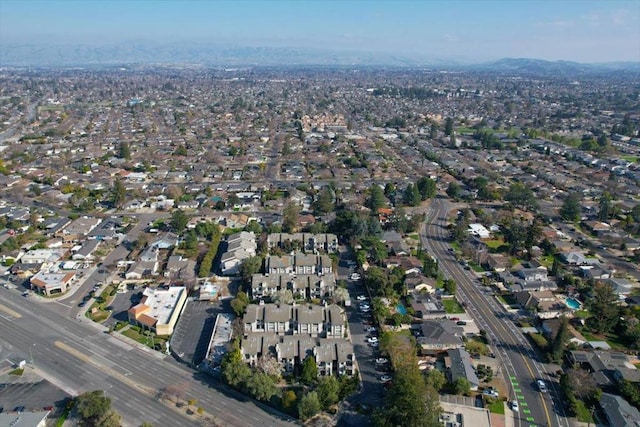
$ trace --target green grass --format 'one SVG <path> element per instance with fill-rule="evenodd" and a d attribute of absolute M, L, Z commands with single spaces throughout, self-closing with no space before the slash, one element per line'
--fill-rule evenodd
<path fill-rule="evenodd" d="M 545 267 L 550 270 L 553 265 L 554 257 L 551 255 L 547 255 L 549 256 L 544 256 L 540 258 L 540 263 Z"/>
<path fill-rule="evenodd" d="M 542 334 L 536 333 L 530 333 L 528 334 L 540 350 L 544 351 L 548 348 L 549 344 L 547 340 Z"/>
<path fill-rule="evenodd" d="M 629 155 L 621 155 L 620 157 L 625 160 L 629 162 L 634 163 L 638 162 L 639 156 Z"/>
<path fill-rule="evenodd" d="M 458 313 L 464 313 L 464 310 L 462 306 L 456 300 L 452 298 L 453 299 L 443 299 L 442 302 L 445 309 L 447 313 L 453 314 Z"/>
<path fill-rule="evenodd" d="M 456 252 L 460 251 L 460 244 L 457 242 L 451 242 L 450 245 Z"/>
<path fill-rule="evenodd" d="M 577 413 L 576 417 L 579 422 L 594 422 L 593 418 L 590 413 L 589 409 L 585 406 L 584 402 L 577 400 L 577 404 L 576 409 L 577 409 Z"/>
<path fill-rule="evenodd" d="M 153 345 L 161 344 L 163 348 L 166 348 L 166 342 L 168 339 L 168 337 L 163 337 L 152 335 L 153 339 L 149 336 L 140 333 L 136 328 L 132 327 L 128 329 L 120 332 L 125 336 L 134 340 L 141 344 L 153 349 Z"/>
<path fill-rule="evenodd" d="M 475 354 L 486 355 L 488 354 L 488 348 L 486 344 L 480 341 L 473 339 L 475 340 L 470 340 L 466 342 L 465 347 L 467 351 L 471 354 Z"/>
<path fill-rule="evenodd" d="M 491 413 L 503 415 L 505 414 L 504 403 L 502 400 L 497 400 L 489 405 L 488 408 L 490 412 Z"/>
<path fill-rule="evenodd" d="M 469 263 L 469 265 L 473 271 L 480 273 L 485 272 L 485 269 L 481 266 L 474 263 Z"/>
<path fill-rule="evenodd" d="M 497 251 L 500 247 L 504 245 L 504 241 L 501 237 L 500 239 L 496 239 L 488 240 L 484 241 L 484 242 L 491 251 Z"/>
<path fill-rule="evenodd" d="M 413 233 L 408 236 L 408 237 L 412 239 L 413 240 L 419 240 L 419 235 L 417 233 Z"/>
<path fill-rule="evenodd" d="M 590 317 L 590 312 L 589 314 L 588 310 L 578 310 L 574 311 L 574 316 L 575 316 L 582 319 L 586 319 Z"/>
<path fill-rule="evenodd" d="M 55 427 L 62 427 L 64 424 L 71 410 L 72 409 L 67 407 L 63 412 L 61 415 L 57 420 L 55 424 Z"/>
<path fill-rule="evenodd" d="M 20 376 L 23 375 L 24 371 L 24 369 L 22 368 L 17 368 L 9 372 L 9 376 L 10 375 Z"/>

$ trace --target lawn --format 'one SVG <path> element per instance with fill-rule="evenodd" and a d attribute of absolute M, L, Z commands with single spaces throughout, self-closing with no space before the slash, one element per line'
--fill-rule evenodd
<path fill-rule="evenodd" d="M 586 319 L 590 317 L 588 310 L 577 310 L 574 312 L 574 316 L 575 316 L 582 319 Z"/>
<path fill-rule="evenodd" d="M 160 344 L 163 349 L 166 348 L 166 341 L 169 339 L 166 337 L 160 337 L 153 334 L 149 336 L 143 334 L 135 327 L 131 327 L 121 332 L 123 335 L 128 337 L 148 347 L 153 349 L 153 346 Z"/>
<path fill-rule="evenodd" d="M 590 423 L 594 421 L 589 410 L 582 401 L 578 400 L 577 403 L 577 418 L 579 422 L 585 422 Z"/>
<path fill-rule="evenodd" d="M 554 260 L 554 258 L 552 255 L 548 255 L 540 258 L 540 263 L 549 270 L 552 268 Z"/>
<path fill-rule="evenodd" d="M 504 245 L 504 240 L 500 238 L 501 239 L 495 239 L 484 241 L 484 242 L 487 246 L 492 252 L 497 251 L 500 247 Z"/>
<path fill-rule="evenodd" d="M 9 372 L 9 376 L 10 375 L 20 376 L 23 375 L 24 371 L 24 369 L 22 368 L 17 368 Z"/>
<path fill-rule="evenodd" d="M 474 271 L 480 273 L 485 272 L 485 269 L 481 266 L 474 263 L 469 263 L 469 265 L 473 270 Z"/>
<path fill-rule="evenodd" d="M 620 157 L 625 160 L 629 162 L 634 163 L 638 162 L 639 156 L 629 155 L 621 155 Z"/>
<path fill-rule="evenodd" d="M 451 314 L 460 313 L 464 313 L 464 310 L 462 306 L 453 298 L 449 299 L 444 299 L 442 300 L 443 306 L 444 306 L 447 313 Z"/>
<path fill-rule="evenodd" d="M 502 400 L 497 400 L 489 405 L 488 408 L 490 412 L 491 413 L 503 415 L 505 414 L 504 403 Z"/>

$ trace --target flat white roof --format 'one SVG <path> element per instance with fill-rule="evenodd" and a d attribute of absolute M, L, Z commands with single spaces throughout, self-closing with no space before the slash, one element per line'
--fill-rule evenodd
<path fill-rule="evenodd" d="M 144 304 L 151 309 L 144 314 L 157 319 L 158 324 L 168 324 L 172 314 L 182 293 L 186 291 L 186 288 L 181 286 L 177 286 L 166 289 L 160 289 L 146 288 L 143 293 L 147 298 Z"/>

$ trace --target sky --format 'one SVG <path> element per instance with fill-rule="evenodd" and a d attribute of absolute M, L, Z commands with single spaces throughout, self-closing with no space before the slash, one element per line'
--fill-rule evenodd
<path fill-rule="evenodd" d="M 587 62 L 640 61 L 640 0 L 536 0 L 465 1 L 409 0 L 289 0 L 281 1 L 259 0 L 110 0 L 0 0 L 0 43 L 63 43 L 96 45 L 149 40 L 157 42 L 199 42 L 249 46 L 308 48 L 451 59 L 474 62 L 510 57 Z"/>

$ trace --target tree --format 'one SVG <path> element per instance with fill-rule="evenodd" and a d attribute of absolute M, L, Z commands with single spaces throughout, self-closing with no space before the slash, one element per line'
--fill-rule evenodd
<path fill-rule="evenodd" d="M 599 333 L 609 332 L 616 324 L 619 316 L 618 298 L 611 285 L 601 282 L 597 282 L 594 287 L 592 293 L 591 298 L 587 300 L 587 307 L 592 315 L 587 321 L 589 326 L 594 330 Z"/>
<path fill-rule="evenodd" d="M 569 193 L 565 198 L 559 212 L 562 219 L 566 221 L 576 222 L 580 220 L 581 209 L 579 197 L 574 193 Z"/>
<path fill-rule="evenodd" d="M 257 368 L 266 374 L 275 379 L 279 379 L 282 374 L 282 364 L 274 357 L 269 354 L 263 354 L 258 360 L 257 364 Z"/>
<path fill-rule="evenodd" d="M 457 199 L 460 195 L 461 188 L 458 184 L 454 182 L 450 182 L 447 188 L 446 193 L 447 195 L 453 199 Z"/>
<path fill-rule="evenodd" d="M 447 382 L 446 378 L 443 372 L 437 369 L 430 369 L 426 376 L 426 380 L 427 384 L 431 386 L 434 390 L 438 391 L 442 389 Z"/>
<path fill-rule="evenodd" d="M 250 284 L 251 282 L 252 276 L 260 271 L 262 267 L 262 259 L 259 255 L 254 257 L 250 257 L 243 260 L 242 261 L 239 267 L 239 273 L 242 280 L 244 284 Z"/>
<path fill-rule="evenodd" d="M 321 411 L 321 407 L 317 392 L 313 391 L 306 394 L 299 400 L 298 406 L 298 410 L 299 418 L 304 421 L 312 417 Z"/>
<path fill-rule="evenodd" d="M 292 291 L 288 289 L 282 289 L 277 291 L 276 292 L 275 294 L 272 298 L 274 303 L 287 305 L 288 304 L 292 304 L 294 300 Z"/>
<path fill-rule="evenodd" d="M 297 226 L 298 220 L 298 216 L 300 212 L 300 207 L 297 203 L 293 202 L 289 202 L 283 210 L 283 222 L 282 224 L 284 232 L 289 233 L 295 232 Z"/>
<path fill-rule="evenodd" d="M 126 199 L 126 189 L 121 180 L 119 178 L 114 181 L 112 192 L 112 201 L 114 205 L 117 209 L 121 209 Z"/>
<path fill-rule="evenodd" d="M 230 303 L 231 306 L 237 316 L 242 316 L 246 308 L 250 301 L 246 293 L 241 291 L 237 293 L 236 298 L 232 299 Z"/>
<path fill-rule="evenodd" d="M 319 402 L 323 410 L 327 410 L 330 406 L 338 402 L 339 398 L 340 385 L 337 379 L 333 376 L 325 376 L 320 380 L 316 390 L 318 395 Z"/>
<path fill-rule="evenodd" d="M 565 316 L 561 316 L 558 330 L 551 344 L 551 348 L 550 355 L 551 360 L 557 363 L 561 361 L 565 347 L 569 339 L 568 320 Z"/>
<path fill-rule="evenodd" d="M 435 197 L 437 188 L 435 181 L 427 177 L 423 177 L 418 180 L 417 184 L 416 184 L 422 200 L 429 199 Z"/>
<path fill-rule="evenodd" d="M 445 120 L 445 125 L 444 132 L 446 136 L 450 136 L 453 134 L 454 128 L 454 122 L 453 118 L 449 117 L 448 116 Z"/>
<path fill-rule="evenodd" d="M 278 392 L 274 379 L 265 373 L 260 371 L 253 373 L 246 381 L 244 386 L 247 392 L 259 400 L 268 401 Z"/>
<path fill-rule="evenodd" d="M 314 383 L 317 379 L 318 372 L 315 357 L 309 354 L 304 360 L 302 365 L 302 369 L 300 378 L 302 382 L 306 384 L 310 384 Z"/>
<path fill-rule="evenodd" d="M 125 141 L 121 141 L 119 145 L 118 157 L 122 159 L 129 160 L 131 159 L 131 153 L 129 144 Z"/>
<path fill-rule="evenodd" d="M 403 199 L 404 203 L 412 207 L 419 206 L 422 199 L 417 187 L 410 183 L 407 186 L 403 194 Z"/>
<path fill-rule="evenodd" d="M 364 205 L 369 208 L 373 212 L 377 213 L 378 209 L 386 205 L 386 201 L 384 193 L 382 189 L 379 185 L 373 184 L 369 189 L 369 195 Z"/>
<path fill-rule="evenodd" d="M 612 198 L 610 193 L 605 191 L 601 196 L 599 200 L 599 206 L 598 219 L 601 221 L 606 222 L 609 220 L 612 210 L 611 202 Z"/>
<path fill-rule="evenodd" d="M 466 378 L 462 377 L 457 377 L 453 384 L 455 394 L 461 395 L 465 395 L 465 396 L 470 394 L 470 389 L 471 387 L 469 382 Z"/>
<path fill-rule="evenodd" d="M 515 206 L 526 210 L 527 209 L 534 210 L 537 206 L 537 202 L 534 194 L 532 190 L 524 184 L 520 182 L 516 182 L 511 184 L 507 192 L 504 197 L 505 201 L 512 202 Z"/>
<path fill-rule="evenodd" d="M 432 123 L 430 127 L 430 131 L 429 135 L 430 139 L 435 139 L 437 136 L 438 130 L 438 126 L 434 123 Z"/>
<path fill-rule="evenodd" d="M 292 390 L 289 390 L 285 391 L 282 397 L 282 404 L 284 408 L 288 410 L 292 410 L 295 406 L 297 401 L 297 397 L 294 391 Z"/>
<path fill-rule="evenodd" d="M 96 390 L 79 395 L 76 399 L 77 404 L 76 407 L 81 419 L 81 424 L 87 426 L 92 426 L 97 425 L 107 427 L 119 427 L 120 423 L 120 415 L 111 408 L 111 398 L 104 396 L 103 390 Z"/>
<path fill-rule="evenodd" d="M 333 211 L 333 199 L 334 199 L 332 191 L 330 187 L 325 186 L 316 196 L 312 206 L 316 215 L 322 215 Z"/>
<path fill-rule="evenodd" d="M 187 216 L 185 212 L 180 209 L 177 209 L 173 211 L 170 223 L 171 228 L 178 234 L 182 232 L 185 228 L 189 221 L 189 217 Z"/>
<path fill-rule="evenodd" d="M 443 285 L 444 290 L 448 293 L 452 295 L 456 294 L 457 285 L 455 281 L 451 279 L 445 279 Z"/>

